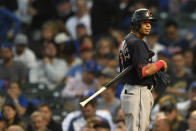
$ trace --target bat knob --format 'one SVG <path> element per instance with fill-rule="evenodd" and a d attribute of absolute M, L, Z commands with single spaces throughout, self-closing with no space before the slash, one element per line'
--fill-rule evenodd
<path fill-rule="evenodd" d="M 86 102 L 85 101 L 81 102 L 80 103 L 80 104 L 83 108 L 86 104 Z"/>

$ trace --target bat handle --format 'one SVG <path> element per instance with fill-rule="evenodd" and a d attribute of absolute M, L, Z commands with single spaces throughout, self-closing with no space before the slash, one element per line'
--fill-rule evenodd
<path fill-rule="evenodd" d="M 106 90 L 106 87 L 103 87 L 100 89 L 94 94 L 87 99 L 81 102 L 80 103 L 80 104 L 83 108 L 87 103 L 93 99 L 105 90 Z"/>

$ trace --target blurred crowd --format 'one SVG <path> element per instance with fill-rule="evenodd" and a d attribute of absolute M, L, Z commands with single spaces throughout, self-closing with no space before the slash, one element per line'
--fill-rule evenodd
<path fill-rule="evenodd" d="M 0 131 L 108 131 L 125 131 L 125 125 L 124 116 L 120 107 L 120 101 L 119 99 L 122 88 L 122 84 L 118 82 L 114 84 L 95 99 L 90 102 L 83 108 L 80 107 L 79 102 L 84 100 L 94 93 L 119 73 L 118 60 L 118 50 L 124 38 L 130 31 L 130 17 L 134 10 L 140 8 L 149 8 L 153 13 L 154 17 L 159 20 L 157 24 L 153 24 L 150 36 L 145 39 L 149 47 L 155 54 L 151 60 L 156 61 L 162 59 L 166 61 L 168 65 L 167 73 L 170 75 L 170 85 L 164 90 L 155 87 L 152 91 L 155 102 L 150 118 L 150 131 L 196 131 L 196 7 L 196 0 L 121 0 L 0 0 L 0 6 L 0 112 Z"/>

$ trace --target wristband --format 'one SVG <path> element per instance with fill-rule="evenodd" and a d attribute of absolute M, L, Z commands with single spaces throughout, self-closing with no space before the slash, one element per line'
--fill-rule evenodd
<path fill-rule="evenodd" d="M 157 72 L 158 71 L 164 66 L 164 62 L 160 60 L 158 61 L 155 63 L 154 63 L 157 68 Z"/>

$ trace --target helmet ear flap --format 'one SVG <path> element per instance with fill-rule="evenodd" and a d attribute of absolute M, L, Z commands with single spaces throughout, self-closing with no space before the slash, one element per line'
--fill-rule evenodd
<path fill-rule="evenodd" d="M 135 26 L 135 29 L 138 31 L 140 28 L 140 23 L 138 21 Z"/>
<path fill-rule="evenodd" d="M 131 21 L 131 30 L 138 31 L 140 28 L 140 24 L 136 19 L 132 18 Z"/>

